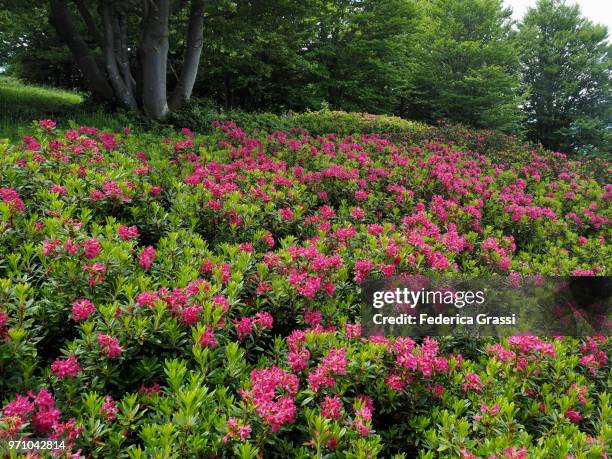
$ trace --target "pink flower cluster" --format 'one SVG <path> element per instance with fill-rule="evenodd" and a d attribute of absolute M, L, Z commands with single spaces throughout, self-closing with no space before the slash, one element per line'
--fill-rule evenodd
<path fill-rule="evenodd" d="M 435 339 L 428 337 L 424 338 L 422 344 L 417 347 L 415 341 L 408 337 L 400 337 L 395 339 L 393 346 L 390 351 L 395 354 L 395 362 L 396 366 L 395 370 L 391 372 L 386 380 L 387 384 L 396 391 L 402 391 L 406 384 L 412 381 L 415 375 L 425 378 L 430 378 L 439 373 L 447 373 L 449 370 L 449 363 L 447 358 L 439 355 L 439 350 L 438 343 Z"/>
<path fill-rule="evenodd" d="M 155 248 L 151 246 L 146 246 L 141 252 L 139 256 L 139 263 L 142 268 L 146 270 L 149 270 L 153 262 L 156 259 L 157 255 Z"/>
<path fill-rule="evenodd" d="M 101 250 L 100 242 L 95 238 L 90 238 L 79 243 L 71 239 L 67 239 L 64 243 L 57 239 L 52 240 L 48 239 L 45 239 L 42 244 L 42 252 L 45 257 L 65 255 L 70 256 L 80 254 L 87 259 L 92 259 L 99 255 Z"/>
<path fill-rule="evenodd" d="M 82 268 L 84 272 L 88 273 L 88 283 L 90 286 L 94 286 L 103 282 L 104 277 L 104 273 L 106 273 L 106 268 L 103 264 L 99 262 L 96 262 L 90 265 L 90 264 L 85 263 Z"/>
<path fill-rule="evenodd" d="M 56 122 L 52 120 L 48 119 L 41 119 L 43 120 L 39 120 L 39 126 L 44 130 L 48 132 L 51 132 L 56 126 Z"/>
<path fill-rule="evenodd" d="M 25 212 L 25 205 L 18 193 L 14 189 L 10 188 L 0 188 L 0 199 L 5 203 L 9 205 L 9 208 L 16 212 Z"/>
<path fill-rule="evenodd" d="M 57 359 L 52 363 L 51 368 L 54 375 L 59 379 L 64 379 L 68 377 L 76 377 L 81 370 L 80 366 L 74 355 L 69 355 L 65 360 Z"/>
<path fill-rule="evenodd" d="M 373 412 L 373 403 L 371 399 L 364 395 L 359 395 L 355 403 L 355 417 L 351 425 L 360 435 L 367 436 L 371 430 L 371 423 Z"/>
<path fill-rule="evenodd" d="M 484 386 L 481 380 L 479 375 L 474 373 L 468 373 L 464 375 L 465 382 L 462 386 L 463 390 L 467 391 L 471 391 L 480 392 Z"/>
<path fill-rule="evenodd" d="M 211 327 L 206 327 L 202 335 L 199 340 L 199 344 L 203 347 L 213 347 L 217 345 L 217 341 L 215 337 L 214 332 Z"/>
<path fill-rule="evenodd" d="M 73 418 L 66 422 L 61 422 L 61 411 L 56 407 L 54 397 L 47 389 L 43 388 L 37 394 L 31 391 L 26 395 L 17 395 L 15 399 L 1 409 L 0 425 L 8 426 L 8 430 L 0 430 L 0 438 L 15 438 L 21 430 L 25 423 L 30 423 L 37 432 L 52 439 L 66 439 L 71 444 L 80 434 L 83 429 L 75 427 L 75 419 Z"/>
<path fill-rule="evenodd" d="M 342 400 L 337 394 L 332 397 L 326 395 L 325 398 L 321 404 L 321 415 L 329 419 L 336 420 L 340 419 L 342 412 Z"/>
<path fill-rule="evenodd" d="M 258 414 L 271 428 L 272 432 L 278 431 L 282 425 L 293 422 L 295 417 L 296 409 L 293 397 L 297 394 L 298 386 L 298 378 L 294 375 L 283 370 L 276 366 L 266 368 L 256 369 L 252 371 L 250 376 L 251 386 L 250 390 L 240 390 L 244 399 L 253 403 Z"/>
<path fill-rule="evenodd" d="M 595 375 L 597 374 L 597 369 L 607 363 L 609 359 L 607 354 L 604 350 L 600 349 L 600 346 L 607 342 L 609 338 L 602 336 L 596 336 L 592 337 L 587 337 L 585 343 L 579 347 L 579 351 L 583 354 L 579 362 L 582 365 L 588 368 L 591 373 Z"/>
<path fill-rule="evenodd" d="M 227 423 L 226 421 L 226 426 L 228 430 L 227 434 L 223 437 L 223 442 L 226 443 L 231 439 L 234 440 L 239 440 L 243 441 L 249 438 L 251 431 L 251 425 L 242 423 L 239 419 L 233 417 L 229 417 Z"/>
<path fill-rule="evenodd" d="M 345 375 L 347 369 L 346 352 L 346 348 L 331 348 L 321 360 L 319 365 L 308 375 L 308 382 L 311 389 L 316 392 L 322 387 L 332 387 L 335 385 L 336 381 L 333 376 L 338 375 Z"/>
<path fill-rule="evenodd" d="M 107 199 L 111 199 L 115 201 L 124 202 L 129 202 L 130 198 L 117 182 L 112 180 L 108 180 L 103 183 L 101 190 L 97 189 L 93 189 L 90 193 L 90 199 L 94 202 L 103 201 Z M 129 190 L 133 187 L 133 183 L 127 182 L 124 186 Z"/>
<path fill-rule="evenodd" d="M 273 326 L 273 318 L 271 314 L 262 310 L 252 317 L 243 317 L 240 319 L 234 321 L 239 340 L 242 340 L 252 334 L 255 325 L 262 330 L 270 330 Z"/>
<path fill-rule="evenodd" d="M 512 235 L 504 238 L 503 245 L 497 239 L 490 237 L 485 240 L 482 244 L 482 249 L 485 254 L 485 259 L 491 264 L 497 265 L 501 270 L 505 271 L 509 268 L 511 261 L 510 257 L 516 248 Z"/>
<path fill-rule="evenodd" d="M 96 312 L 96 309 L 94 305 L 90 300 L 86 299 L 79 299 L 72 303 L 72 319 L 77 322 L 86 321 L 92 314 Z"/>
<path fill-rule="evenodd" d="M 104 399 L 104 403 L 100 409 L 100 413 L 103 417 L 109 421 L 114 421 L 119 411 L 118 407 L 117 407 L 115 402 L 111 396 L 107 395 Z"/>
<path fill-rule="evenodd" d="M 124 240 L 137 239 L 139 238 L 139 233 L 138 229 L 135 225 L 129 226 L 124 225 L 120 225 L 118 229 L 118 234 L 120 238 Z"/>
<path fill-rule="evenodd" d="M 98 344 L 101 348 L 101 352 L 108 356 L 109 359 L 113 359 L 119 356 L 123 352 L 123 348 L 119 344 L 118 340 L 111 336 L 100 333 L 98 333 L 97 338 Z"/>

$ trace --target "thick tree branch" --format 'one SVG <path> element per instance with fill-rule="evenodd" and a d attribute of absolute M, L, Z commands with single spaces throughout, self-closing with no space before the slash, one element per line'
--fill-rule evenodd
<path fill-rule="evenodd" d="M 197 75 L 198 67 L 203 46 L 203 27 L 204 17 L 203 13 L 204 5 L 204 0 L 191 0 L 191 6 L 189 16 L 189 21 L 186 46 L 183 61 L 183 65 L 178 83 L 170 99 L 170 109 L 175 110 L 181 107 L 190 98 Z"/>
<path fill-rule="evenodd" d="M 114 93 L 112 88 L 108 83 L 103 73 L 98 66 L 94 56 L 84 40 L 75 28 L 71 18 L 70 13 L 65 0 L 50 0 L 50 6 L 49 21 L 53 26 L 58 34 L 67 45 L 74 57 L 76 63 L 83 74 L 84 79 L 92 93 L 95 99 L 108 102 L 114 100 Z"/>
<path fill-rule="evenodd" d="M 117 32 L 116 34 L 117 38 L 115 46 L 115 53 L 117 57 L 118 64 L 122 74 L 125 83 L 132 97 L 134 97 L 134 91 L 135 81 L 132 75 L 130 64 L 128 46 L 127 14 L 125 10 L 125 4 L 118 6 L 115 23 Z"/>
<path fill-rule="evenodd" d="M 130 85 L 126 85 L 119 72 L 118 63 L 118 57 L 121 53 L 121 49 L 116 49 L 115 45 L 117 41 L 118 31 L 114 28 L 116 11 L 112 2 L 104 1 L 101 8 L 101 12 L 104 28 L 104 59 L 108 76 L 112 86 L 119 101 L 124 107 L 136 111 L 138 107 Z"/>
<path fill-rule="evenodd" d="M 97 26 L 89 10 L 85 4 L 83 0 L 74 0 L 80 15 L 86 25 L 89 32 L 92 37 L 100 48 L 103 48 L 104 44 L 103 36 L 99 31 Z"/>

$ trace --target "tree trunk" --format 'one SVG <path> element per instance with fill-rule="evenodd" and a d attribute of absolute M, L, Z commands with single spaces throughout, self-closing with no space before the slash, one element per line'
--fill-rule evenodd
<path fill-rule="evenodd" d="M 143 109 L 148 116 L 158 119 L 166 115 L 169 110 L 167 100 L 166 83 L 168 48 L 169 48 L 168 35 L 169 0 L 150 0 L 148 10 L 144 22 L 144 30 L 142 44 L 142 53 Z"/>
<path fill-rule="evenodd" d="M 203 14 L 204 4 L 204 0 L 191 0 L 191 6 L 189 16 L 189 21 L 186 46 L 180 78 L 170 100 L 170 110 L 178 110 L 190 97 L 196 80 L 200 58 L 203 46 L 203 23 L 204 19 Z"/>
<path fill-rule="evenodd" d="M 74 57 L 76 63 L 83 75 L 84 80 L 91 91 L 94 99 L 100 102 L 110 102 L 114 101 L 114 92 L 112 88 L 108 83 L 104 74 L 97 64 L 94 56 L 84 40 L 76 30 L 74 26 L 68 9 L 65 0 L 50 0 L 50 8 L 49 21 L 53 26 L 59 35 L 66 43 Z"/>
<path fill-rule="evenodd" d="M 135 85 L 136 83 L 131 71 L 128 47 L 128 31 L 126 7 L 126 3 L 120 3 L 117 10 L 116 21 L 115 26 L 118 31 L 115 48 L 120 50 L 117 56 L 118 65 L 131 98 L 133 98 L 135 105 L 137 105 L 135 95 Z"/>
<path fill-rule="evenodd" d="M 123 52 L 118 46 L 121 46 L 120 31 L 115 25 L 117 21 L 116 15 L 118 14 L 113 3 L 107 1 L 102 3 L 101 7 L 101 11 L 104 27 L 104 58 L 108 77 L 116 95 L 118 100 L 123 107 L 132 110 L 137 110 L 138 106 L 134 97 L 130 80 L 128 85 L 122 78 L 119 72 L 118 61 Z"/>
<path fill-rule="evenodd" d="M 175 110 L 181 107 L 191 96 L 196 77 L 203 45 L 204 0 L 190 0 L 189 22 L 182 70 L 169 102 L 167 91 L 167 71 L 169 46 L 168 27 L 170 13 L 178 11 L 187 4 L 187 0 L 142 0 L 142 20 L 137 55 L 137 81 L 133 76 L 128 48 L 128 2 L 124 0 L 98 0 L 99 18 L 102 25 L 101 33 L 84 0 L 73 0 L 88 32 L 95 39 L 90 48 L 73 23 L 66 0 L 50 0 L 49 20 L 59 35 L 67 44 L 95 100 L 115 103 L 131 110 L 142 108 L 146 115 L 156 119 L 165 116 L 171 109 Z M 99 46 L 102 51 L 102 62 L 97 62 L 94 52 Z"/>

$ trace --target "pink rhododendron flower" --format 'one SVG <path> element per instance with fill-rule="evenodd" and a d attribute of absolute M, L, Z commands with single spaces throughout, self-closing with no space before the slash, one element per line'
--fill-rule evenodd
<path fill-rule="evenodd" d="M 469 373 L 463 376 L 466 382 L 461 386 L 465 391 L 472 390 L 478 392 L 480 392 L 485 385 L 482 383 L 479 375 L 474 373 Z"/>
<path fill-rule="evenodd" d="M 310 356 L 310 353 L 307 349 L 303 348 L 302 349 L 290 350 L 288 352 L 287 358 L 289 366 L 291 367 L 294 373 L 296 373 L 308 368 L 308 364 Z"/>
<path fill-rule="evenodd" d="M 321 405 L 321 415 L 326 418 L 335 420 L 340 419 L 341 415 L 342 407 L 342 402 L 341 398 L 337 395 L 333 396 L 334 397 L 326 396 Z"/>
<path fill-rule="evenodd" d="M 118 340 L 111 336 L 100 333 L 97 334 L 97 340 L 102 352 L 107 355 L 111 360 L 119 356 L 123 352 L 123 348 L 119 344 Z"/>
<path fill-rule="evenodd" d="M 139 256 L 139 263 L 142 268 L 146 270 L 149 270 L 153 262 L 156 259 L 157 255 L 155 248 L 151 246 L 146 246 L 141 252 Z"/>
<path fill-rule="evenodd" d="M 321 365 L 325 368 L 331 373 L 341 375 L 346 374 L 347 363 L 346 356 L 346 348 L 334 348 L 329 350 L 327 354 L 321 359 Z"/>
<path fill-rule="evenodd" d="M 202 347 L 214 347 L 217 345 L 217 341 L 214 334 L 213 330 L 209 327 L 206 327 L 205 331 L 204 332 L 200 338 L 199 343 Z"/>
<path fill-rule="evenodd" d="M 564 415 L 569 421 L 575 424 L 578 424 L 582 418 L 581 414 L 578 411 L 570 409 L 565 412 Z"/>
<path fill-rule="evenodd" d="M 118 229 L 118 234 L 120 238 L 124 240 L 137 239 L 139 238 L 139 233 L 138 229 L 135 225 L 131 226 L 120 225 Z"/>
<path fill-rule="evenodd" d="M 84 321 L 88 319 L 92 314 L 96 312 L 96 309 L 94 305 L 90 300 L 86 299 L 79 299 L 72 303 L 72 319 L 77 322 Z"/>
<path fill-rule="evenodd" d="M 91 265 L 87 264 L 83 264 L 83 271 L 89 273 L 88 280 L 89 285 L 92 286 L 99 284 L 103 281 L 104 277 L 103 275 L 106 271 L 106 267 L 102 264 L 98 262 L 96 262 Z"/>
<path fill-rule="evenodd" d="M 319 325 L 322 319 L 322 314 L 320 311 L 308 310 L 304 312 L 304 320 L 308 325 L 313 326 Z"/>
<path fill-rule="evenodd" d="M 293 211 L 291 208 L 286 207 L 279 210 L 279 215 L 282 220 L 288 221 L 292 221 L 294 216 Z"/>
<path fill-rule="evenodd" d="M 226 443 L 231 439 L 234 440 L 239 440 L 243 441 L 249 438 L 251 431 L 251 426 L 248 424 L 244 424 L 238 419 L 233 417 L 229 417 L 226 426 L 228 430 L 227 434 L 223 438 L 223 442 Z"/>
<path fill-rule="evenodd" d="M 14 189 L 10 188 L 0 188 L 0 197 L 4 203 L 8 204 L 9 208 L 17 212 L 25 212 L 25 205 L 19 195 Z"/>
<path fill-rule="evenodd" d="M 386 384 L 392 389 L 396 391 L 402 391 L 406 385 L 407 381 L 407 380 L 400 375 L 396 373 L 391 373 L 385 380 L 385 384 Z"/>
<path fill-rule="evenodd" d="M 527 457 L 527 448 L 523 447 L 524 448 L 519 449 L 515 447 L 509 447 L 511 448 L 507 448 L 504 452 L 504 457 L 508 459 L 526 459 Z"/>
<path fill-rule="evenodd" d="M 333 387 L 336 382 L 334 378 L 330 375 L 328 369 L 324 367 L 319 366 L 309 373 L 308 378 L 308 382 L 309 386 L 314 392 L 318 392 L 321 387 Z"/>
<path fill-rule="evenodd" d="M 101 250 L 101 246 L 97 238 L 91 238 L 83 241 L 82 246 L 84 250 L 84 256 L 89 259 L 92 259 L 99 255 Z"/>
<path fill-rule="evenodd" d="M 39 120 L 39 126 L 44 130 L 48 132 L 51 132 L 56 126 L 56 122 L 52 120 L 48 119 L 42 119 L 44 120 Z"/>
<path fill-rule="evenodd" d="M 203 307 L 194 304 L 185 308 L 181 311 L 181 318 L 184 323 L 188 325 L 192 325 L 196 323 L 199 319 L 199 315 Z"/>
<path fill-rule="evenodd" d="M 50 191 L 59 195 L 60 196 L 62 196 L 66 195 L 67 191 L 66 187 L 56 184 L 52 184 L 50 188 Z"/>
<path fill-rule="evenodd" d="M 242 341 L 246 337 L 252 334 L 253 328 L 253 320 L 249 317 L 242 317 L 241 319 L 234 322 L 236 326 L 236 331 L 238 334 L 238 338 Z"/>
<path fill-rule="evenodd" d="M 100 410 L 100 414 L 109 421 L 115 420 L 119 410 L 116 405 L 116 404 L 110 395 L 104 396 L 104 402 Z"/>
<path fill-rule="evenodd" d="M 80 371 L 80 367 L 74 355 L 70 355 L 66 360 L 57 359 L 51 364 L 51 369 L 55 376 L 59 379 L 63 379 L 67 377 L 75 377 Z"/>
<path fill-rule="evenodd" d="M 460 450 L 460 454 L 462 459 L 479 459 L 477 456 L 469 452 L 467 449 L 464 448 Z"/>
<path fill-rule="evenodd" d="M 298 378 L 294 375 L 286 372 L 275 366 L 266 368 L 256 369 L 251 372 L 251 389 L 248 391 L 242 391 L 243 398 L 253 403 L 257 412 L 266 423 L 270 425 L 272 432 L 278 431 L 282 425 L 293 422 L 295 416 L 296 408 L 293 398 L 296 395 L 298 387 Z"/>
<path fill-rule="evenodd" d="M 255 316 L 254 320 L 253 320 L 255 324 L 256 324 L 260 327 L 266 329 L 272 329 L 273 325 L 273 318 L 271 314 L 267 312 L 258 312 Z"/>

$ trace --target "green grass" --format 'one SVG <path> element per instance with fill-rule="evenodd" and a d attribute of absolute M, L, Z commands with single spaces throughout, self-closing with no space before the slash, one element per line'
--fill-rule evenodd
<path fill-rule="evenodd" d="M 32 121 L 47 118 L 57 120 L 60 127 L 66 128 L 72 125 L 87 125 L 116 131 L 125 126 L 134 124 L 134 120 L 128 116 L 116 113 L 108 113 L 101 110 L 88 110 L 83 105 L 86 95 L 81 92 L 27 84 L 11 77 L 0 75 L 0 139 L 7 138 L 13 141 L 17 141 L 26 133 L 32 133 Z"/>
<path fill-rule="evenodd" d="M 14 78 L 0 75 L 0 138 L 14 138 L 20 136 L 22 132 L 28 129 L 32 120 L 47 117 L 65 115 L 76 110 L 83 101 L 84 97 L 78 92 L 25 84 Z"/>
<path fill-rule="evenodd" d="M 14 78 L 6 76 L 0 76 L 0 105 L 3 109 L 8 108 L 13 104 L 17 104 L 19 110 L 23 111 L 32 110 L 47 112 L 64 111 L 74 107 L 83 101 L 83 94 L 75 91 L 71 91 L 48 87 L 36 86 L 25 84 Z"/>

